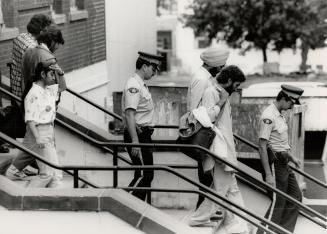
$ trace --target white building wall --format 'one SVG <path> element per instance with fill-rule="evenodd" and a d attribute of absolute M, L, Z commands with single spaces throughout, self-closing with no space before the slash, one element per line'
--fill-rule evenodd
<path fill-rule="evenodd" d="M 109 85 L 108 84 L 109 93 L 122 90 L 125 82 L 133 73 L 135 70 L 135 64 L 138 50 L 152 53 L 156 53 L 156 1 L 152 0 L 106 0 L 106 26 L 107 60 L 108 75 Z"/>

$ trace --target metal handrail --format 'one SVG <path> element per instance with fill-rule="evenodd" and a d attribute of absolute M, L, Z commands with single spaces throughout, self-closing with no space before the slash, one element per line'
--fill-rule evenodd
<path fill-rule="evenodd" d="M 119 120 L 122 121 L 122 117 L 112 112 L 107 110 L 101 106 L 93 102 L 74 91 L 68 88 L 65 90 L 67 91 L 73 95 L 74 95 L 88 103 L 94 107 Z M 290 165 L 290 168 L 294 171 L 300 174 L 306 178 L 321 186 L 325 188 L 327 188 L 327 184 L 321 181 L 314 177 L 309 174 L 299 170 L 296 168 Z M 253 148 L 254 149 L 258 150 L 258 146 L 250 141 L 234 133 L 234 137 L 238 140 Z M 10 92 L 0 87 L 0 91 L 4 93 L 5 93 L 18 101 L 22 101 L 18 97 L 14 95 Z M 154 125 L 155 128 L 170 128 L 177 129 L 179 125 Z M 126 161 L 127 160 L 122 157 L 118 157 L 121 159 L 126 162 Z"/>
<path fill-rule="evenodd" d="M 309 207 L 308 207 L 285 193 L 271 186 L 266 183 L 256 179 L 256 178 L 250 175 L 249 175 L 243 170 L 223 159 L 222 159 L 205 148 L 195 145 L 191 145 L 169 144 L 141 144 L 123 143 L 101 142 L 93 139 L 92 141 L 96 144 L 100 146 L 119 146 L 123 147 L 130 146 L 157 148 L 179 148 L 177 149 L 184 148 L 192 148 L 201 150 L 212 156 L 216 159 L 225 164 L 231 167 L 237 171 L 242 173 L 242 174 L 255 181 L 259 185 L 264 187 L 264 188 L 274 192 L 288 200 L 292 202 L 300 208 L 307 212 L 311 213 L 311 214 L 316 216 L 324 221 L 327 221 L 327 218 L 322 215 Z M 21 99 L 17 97 L 9 92 L 8 91 L 8 95 L 12 96 L 17 99 L 15 100 L 19 100 Z M 313 219 L 310 220 L 313 221 Z"/>
<path fill-rule="evenodd" d="M 121 121 L 123 120 L 121 116 L 119 116 L 119 115 L 107 110 L 101 106 L 95 103 L 84 97 L 78 93 L 68 88 L 67 87 L 66 91 L 74 95 L 96 108 L 117 119 Z"/>
<path fill-rule="evenodd" d="M 273 187 L 261 181 L 260 181 L 253 177 L 248 175 L 245 171 L 239 169 L 239 168 L 232 164 L 222 159 L 215 155 L 210 151 L 202 147 L 198 146 L 183 145 L 171 144 L 135 144 L 139 146 L 149 145 L 153 145 L 153 147 L 172 148 L 179 148 L 179 146 L 183 146 L 183 148 L 195 147 L 206 150 L 206 153 L 208 153 L 229 166 L 233 167 L 236 170 L 240 172 L 244 175 L 253 179 L 257 182 L 262 185 L 267 189 L 269 189 L 275 192 L 278 191 L 277 193 L 282 196 L 284 195 L 285 198 L 291 201 L 303 206 L 303 204 L 299 202 L 285 193 L 284 193 Z M 112 143 L 108 143 L 95 140 L 87 135 L 80 132 L 80 136 L 81 135 L 97 145 L 105 147 L 109 150 L 109 148 L 105 146 L 110 146 L 107 144 L 114 144 Z M 59 123 L 76 132 L 77 130 L 60 120 L 57 120 Z M 176 166 L 175 168 L 185 167 L 186 168 L 195 168 L 195 166 L 189 166 L 186 165 L 182 166 Z M 130 143 L 117 143 L 122 145 L 119 146 L 126 146 L 126 144 L 132 144 Z M 320 218 L 327 221 L 327 218 L 323 216 L 320 214 Z M 251 186 L 256 188 L 254 189 L 259 189 L 257 185 L 254 185 L 252 182 Z M 316 212 L 315 216 L 319 215 L 318 211 Z M 314 222 L 314 218 L 310 220 Z M 238 179 L 241 176 L 237 175 Z M 126 162 L 130 164 L 130 162 L 124 161 Z M 306 207 L 310 209 L 312 208 Z"/>
<path fill-rule="evenodd" d="M 122 121 L 122 117 L 117 114 L 114 113 L 105 109 L 99 105 L 93 102 L 74 91 L 68 88 L 66 90 L 70 93 L 74 95 L 88 103 L 94 107 L 95 107 L 109 115 L 121 121 Z M 294 171 L 298 173 L 317 184 L 325 188 L 327 188 L 327 184 L 321 181 L 314 177 L 309 174 L 299 170 L 296 168 L 290 165 L 290 168 Z M 254 149 L 258 150 L 258 146 L 252 142 L 234 133 L 234 137 L 238 140 L 253 148 Z M 172 129 L 176 129 L 180 126 L 176 125 L 164 125 L 158 124 L 153 126 L 155 127 L 153 128 L 162 128 L 166 129 L 167 128 Z"/>
<path fill-rule="evenodd" d="M 113 171 L 117 173 L 118 171 L 141 170 L 159 170 L 168 172 L 197 187 L 205 192 L 200 191 L 196 190 L 174 189 L 166 189 L 168 191 L 175 192 L 192 192 L 200 194 L 209 199 L 228 210 L 232 212 L 261 229 L 272 234 L 276 234 L 274 232 L 248 218 L 246 215 L 242 214 L 243 212 L 251 216 L 257 220 L 276 229 L 279 233 L 288 234 L 292 233 L 267 219 L 259 216 L 233 202 L 230 201 L 226 198 L 218 194 L 212 189 L 200 183 L 195 181 L 172 168 L 163 165 L 157 166 L 107 166 L 103 167 L 99 166 L 63 166 L 54 164 L 44 159 L 44 158 L 8 136 L 0 132 L 0 139 L 1 139 L 13 145 L 19 149 L 32 156 L 43 163 L 49 166 L 58 170 L 62 170 L 66 172 L 73 171 L 74 181 L 74 187 L 77 187 L 78 183 L 78 172 L 87 170 L 90 171 Z M 132 190 L 165 191 L 165 189 L 147 188 L 127 188 L 125 189 Z M 114 152 L 115 152 L 114 156 L 117 157 L 117 147 L 122 145 L 119 142 L 114 144 L 110 144 L 111 146 L 115 146 Z M 124 187 L 117 187 L 118 181 L 116 176 L 113 183 L 114 184 L 113 188 L 126 188 Z M 230 205 L 238 209 L 239 210 L 235 210 L 227 206 Z M 126 144 L 126 146 L 135 146 L 135 144 Z M 141 145 L 140 145 L 140 147 L 146 147 Z M 228 204 L 224 204 L 224 202 Z"/>

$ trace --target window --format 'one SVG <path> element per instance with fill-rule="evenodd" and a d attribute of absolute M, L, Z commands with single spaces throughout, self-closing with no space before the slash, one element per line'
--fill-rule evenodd
<path fill-rule="evenodd" d="M 177 0 L 157 0 L 157 14 L 158 16 L 163 15 L 176 15 L 177 13 Z"/>
<path fill-rule="evenodd" d="M 61 0 L 53 0 L 52 4 L 50 5 L 50 9 L 52 13 L 52 17 L 55 23 L 58 24 L 62 24 L 66 22 L 66 16 L 63 12 L 63 1 Z"/>
<path fill-rule="evenodd" d="M 88 13 L 85 6 L 86 2 L 85 0 L 70 0 L 70 21 L 75 21 L 84 19 L 88 18 Z"/>
<path fill-rule="evenodd" d="M 198 44 L 198 48 L 200 49 L 207 48 L 209 45 L 210 47 L 210 40 L 206 37 L 198 37 L 197 40 Z"/>
<path fill-rule="evenodd" d="M 85 0 L 70 0 L 70 10 L 72 11 L 85 10 Z"/>
<path fill-rule="evenodd" d="M 61 0 L 53 0 L 53 2 L 51 6 L 50 6 L 53 13 L 56 14 L 63 14 L 63 1 Z"/>
<path fill-rule="evenodd" d="M 13 24 L 13 18 L 12 9 L 9 4 L 3 4 L 1 0 L 0 1 L 0 41 L 8 40 L 14 38 L 18 35 L 18 28 L 15 28 Z"/>
<path fill-rule="evenodd" d="M 0 34 L 2 31 L 3 26 L 4 28 L 4 21 L 2 11 L 2 4 L 0 0 Z"/>
<path fill-rule="evenodd" d="M 157 34 L 157 50 L 160 55 L 164 57 L 162 62 L 161 65 L 161 72 L 165 72 L 170 70 L 170 63 L 172 51 L 172 32 L 170 31 L 158 31 Z"/>

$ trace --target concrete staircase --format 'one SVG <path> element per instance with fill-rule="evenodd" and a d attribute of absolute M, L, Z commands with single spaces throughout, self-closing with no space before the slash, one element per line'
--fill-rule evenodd
<path fill-rule="evenodd" d="M 190 234 L 196 233 L 193 229 L 155 208 L 136 198 L 123 190 L 117 189 L 79 189 L 63 188 L 59 189 L 39 188 L 24 188 L 22 183 L 18 184 L 0 175 L 0 205 L 9 210 L 22 211 L 50 211 L 73 212 L 77 211 L 83 213 L 88 212 L 92 213 L 96 212 L 105 213 L 109 213 L 117 217 L 134 228 L 146 233 L 165 233 L 169 234 L 173 233 Z M 36 212 L 37 215 L 47 214 L 49 213 L 40 213 Z M 91 232 L 94 233 L 103 233 L 101 232 Z M 10 216 L 10 213 L 4 213 Z"/>

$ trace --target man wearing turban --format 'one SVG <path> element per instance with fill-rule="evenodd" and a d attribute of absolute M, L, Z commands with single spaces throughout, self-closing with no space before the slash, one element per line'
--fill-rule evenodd
<path fill-rule="evenodd" d="M 192 111 L 201 105 L 201 100 L 204 92 L 206 88 L 210 86 L 216 82 L 214 78 L 220 71 L 225 65 L 227 59 L 229 55 L 229 51 L 220 47 L 210 47 L 201 53 L 200 57 L 203 62 L 202 66 L 192 75 L 188 88 L 187 101 L 187 107 L 188 111 Z M 209 187 L 212 183 L 212 175 L 204 173 L 202 165 L 202 161 L 198 161 L 198 174 L 200 183 L 201 183 Z M 202 196 L 199 196 L 196 207 L 199 207 L 204 199 Z M 202 142 L 192 142 L 192 144 L 203 146 Z M 206 139 L 202 138 L 196 138 L 202 141 L 206 141 Z"/>

